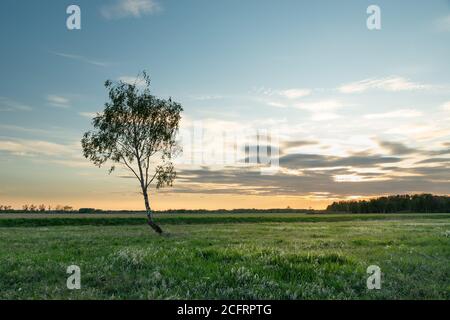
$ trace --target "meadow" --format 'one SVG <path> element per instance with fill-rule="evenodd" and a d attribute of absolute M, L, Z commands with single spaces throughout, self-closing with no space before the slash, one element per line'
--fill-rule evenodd
<path fill-rule="evenodd" d="M 0 222 L 0 299 L 450 299 L 450 214 L 197 214 L 157 215 L 157 220 L 166 232 L 165 236 L 157 236 L 145 223 L 145 216 L 137 214 L 1 214 Z M 382 286 L 380 290 L 368 290 L 366 284 L 367 276 L 366 270 L 369 265 L 378 265 L 382 272 Z M 69 290 L 66 286 L 68 265 L 78 265 L 81 269 L 81 290 Z"/>

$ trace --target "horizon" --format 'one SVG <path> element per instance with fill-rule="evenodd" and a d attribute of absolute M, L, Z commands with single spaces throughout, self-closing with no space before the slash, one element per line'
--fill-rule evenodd
<path fill-rule="evenodd" d="M 0 91 L 0 204 L 19 208 L 25 204 L 69 205 L 75 208 L 93 208 L 107 210 L 145 210 L 138 184 L 124 169 L 108 175 L 108 167 L 98 168 L 83 157 L 80 141 L 84 132 L 91 130 L 91 118 L 102 110 L 108 96 L 103 82 L 109 80 L 140 84 L 135 78 L 145 69 L 150 74 L 152 94 L 165 99 L 171 98 L 183 106 L 180 136 L 184 152 L 176 161 L 177 179 L 172 187 L 150 192 L 150 205 L 156 211 L 184 209 L 191 210 L 297 208 L 322 210 L 336 200 L 367 199 L 386 195 L 426 193 L 450 196 L 450 186 L 450 1 L 375 1 L 381 12 L 381 30 L 369 30 L 366 24 L 371 1 L 348 1 L 343 4 L 327 1 L 307 2 L 288 0 L 277 3 L 257 0 L 216 2 L 197 0 L 195 4 L 169 0 L 146 0 L 72 1 L 81 8 L 81 30 L 68 30 L 66 23 L 68 2 L 22 2 L 7 0 L 0 14 L 0 33 L 5 42 L 2 49 Z M 252 147 L 261 143 L 270 150 L 270 158 L 277 163 L 276 172 L 267 172 L 258 155 L 256 163 L 245 161 L 254 156 Z M 201 142 L 192 138 L 202 131 Z M 222 161 L 231 155 L 230 162 Z"/>
<path fill-rule="evenodd" d="M 211 209 L 203 208 L 194 208 L 190 209 L 184 208 L 169 208 L 152 210 L 156 212 L 175 211 L 223 211 L 256 210 L 254 211 L 287 210 L 294 211 L 298 210 L 303 211 L 327 211 L 330 205 L 341 202 L 365 201 L 376 200 L 381 198 L 394 197 L 402 197 L 407 196 L 411 197 L 416 196 L 431 195 L 434 197 L 450 197 L 450 194 L 436 194 L 422 193 L 420 194 L 399 194 L 381 195 L 370 197 L 362 197 L 346 199 L 336 199 L 331 202 L 324 208 L 300 207 L 292 207 L 288 206 L 284 207 L 270 207 L 266 208 L 248 207 L 243 207 L 215 208 Z M 114 209 L 90 207 L 73 207 L 69 205 L 61 204 L 56 205 L 40 203 L 25 203 L 21 206 L 8 208 L 8 209 L 0 207 L 0 212 L 19 211 L 28 211 L 32 213 L 47 212 L 64 212 L 62 211 L 73 212 L 83 209 L 98 210 L 102 212 L 145 212 L 145 209 L 122 209 L 118 208 Z M 35 210 L 24 209 L 25 206 L 29 207 L 35 205 Z M 44 206 L 45 210 L 43 211 L 39 210 L 39 206 Z M 71 208 L 65 211 L 64 206 Z"/>

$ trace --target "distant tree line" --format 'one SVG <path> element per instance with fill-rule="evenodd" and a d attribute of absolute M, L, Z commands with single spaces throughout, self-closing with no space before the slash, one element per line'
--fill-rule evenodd
<path fill-rule="evenodd" d="M 450 196 L 438 196 L 430 194 L 416 194 L 414 195 L 399 195 L 387 196 L 366 200 L 355 200 L 334 202 L 325 210 L 283 208 L 261 209 L 252 208 L 246 209 L 218 209 L 214 210 L 200 209 L 172 209 L 155 211 L 155 213 L 170 214 L 226 214 L 249 213 L 261 214 L 268 213 L 307 213 L 311 214 L 318 213 L 334 212 L 353 213 L 396 213 L 401 212 L 410 213 L 450 213 Z M 75 209 L 71 206 L 67 205 L 58 205 L 54 206 L 27 204 L 23 205 L 21 209 L 15 209 L 8 205 L 0 205 L 0 212 L 7 213 L 81 213 L 85 214 L 110 213 L 134 213 L 138 214 L 146 212 L 141 210 L 106 210 L 91 208 L 85 208 Z"/>
<path fill-rule="evenodd" d="M 261 209 L 252 208 L 242 209 L 218 209 L 214 210 L 200 209 L 173 209 L 161 211 L 158 211 L 158 213 L 171 213 L 180 214 L 187 213 L 185 214 L 192 213 L 207 213 L 211 214 L 218 213 L 226 213 L 230 214 L 237 213 L 313 213 L 316 211 L 312 209 L 294 209 L 287 207 L 289 208 L 283 208 Z"/>
<path fill-rule="evenodd" d="M 450 213 L 450 196 L 440 196 L 429 194 L 416 194 L 414 195 L 399 195 L 387 196 L 366 200 L 343 201 L 335 202 L 327 207 L 327 211 L 332 212 L 359 213 L 393 213 L 406 212 L 429 213 Z"/>
<path fill-rule="evenodd" d="M 93 208 L 81 208 L 77 210 L 70 206 L 64 205 L 59 205 L 52 207 L 53 206 L 26 204 L 28 205 L 23 205 L 21 209 L 15 209 L 10 206 L 0 205 L 0 212 L 7 213 L 74 213 L 91 214 L 104 213 L 108 214 L 111 213 L 137 213 L 135 214 L 146 213 L 142 210 L 105 210 Z M 222 209 L 211 210 L 203 209 L 174 209 L 155 211 L 155 213 L 170 214 L 223 214 L 246 213 L 313 213 L 324 212 L 322 211 L 316 211 L 312 209 L 293 209 L 289 207 L 288 208 L 266 209 L 230 209 L 232 210 Z"/>
<path fill-rule="evenodd" d="M 13 209 L 13 207 L 8 205 L 1 205 L 0 203 L 0 212 L 24 213 L 55 212 L 78 212 L 72 206 L 66 205 L 58 205 L 54 206 L 42 204 L 38 205 L 32 204 L 27 204 L 23 205 L 21 209 Z"/>
<path fill-rule="evenodd" d="M 172 209 L 155 211 L 155 213 L 164 214 L 223 214 L 246 213 L 312 213 L 323 212 L 321 211 L 316 211 L 312 209 L 294 209 L 287 207 L 289 208 L 263 209 L 257 209 L 253 208 L 247 209 L 229 209 L 231 210 L 223 209 L 208 210 L 206 209 Z M 92 208 L 81 208 L 77 211 L 80 213 L 146 213 L 142 210 L 134 211 L 136 210 L 104 210 Z"/>

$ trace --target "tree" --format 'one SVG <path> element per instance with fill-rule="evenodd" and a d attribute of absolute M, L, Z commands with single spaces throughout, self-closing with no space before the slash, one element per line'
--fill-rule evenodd
<path fill-rule="evenodd" d="M 149 186 L 154 182 L 157 189 L 167 186 L 171 186 L 176 177 L 176 173 L 171 159 L 179 150 L 176 141 L 182 109 L 181 105 L 170 98 L 167 100 L 158 98 L 150 94 L 150 78 L 144 71 L 137 79 L 135 83 L 105 81 L 105 86 L 109 93 L 109 100 L 105 105 L 104 111 L 93 118 L 92 124 L 95 130 L 85 133 L 82 139 L 82 145 L 84 156 L 100 168 L 104 163 L 111 162 L 109 173 L 113 172 L 117 163 L 129 170 L 132 174 L 138 180 L 143 197 L 149 226 L 158 233 L 162 233 L 161 228 L 154 222 L 148 195 Z"/>
<path fill-rule="evenodd" d="M 69 212 L 73 211 L 73 207 L 68 205 L 66 205 L 63 207 L 63 211 L 65 212 Z"/>
<path fill-rule="evenodd" d="M 438 213 L 446 213 L 450 212 L 450 196 L 440 196 L 429 194 L 416 194 L 414 195 L 396 195 L 384 197 L 380 197 L 375 199 L 355 201 L 345 201 L 335 202 L 327 207 L 327 211 L 360 213 L 381 213 L 404 212 Z"/>

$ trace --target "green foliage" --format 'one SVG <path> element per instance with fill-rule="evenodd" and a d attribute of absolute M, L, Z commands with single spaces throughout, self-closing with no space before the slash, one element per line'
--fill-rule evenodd
<path fill-rule="evenodd" d="M 345 201 L 335 202 L 327 207 L 327 211 L 334 212 L 361 213 L 382 213 L 405 212 L 434 213 L 440 212 L 443 213 L 450 213 L 450 196 L 437 196 L 430 194 L 417 194 L 415 195 L 398 195 L 378 198 L 369 200 L 351 201 Z"/>
<path fill-rule="evenodd" d="M 81 142 L 84 156 L 99 167 L 110 161 L 110 173 L 114 170 L 116 165 L 119 164 L 128 169 L 138 179 L 145 201 L 146 208 L 149 213 L 150 208 L 148 201 L 148 188 L 152 182 L 156 181 L 156 188 L 171 186 L 176 174 L 171 159 L 179 150 L 176 140 L 182 109 L 181 105 L 169 99 L 167 100 L 158 98 L 150 94 L 150 77 L 144 72 L 138 78 L 135 84 L 126 83 L 121 81 L 117 83 L 106 81 L 105 86 L 108 91 L 109 100 L 105 105 L 104 111 L 96 116 L 92 122 L 94 130 L 85 133 Z M 136 84 L 142 82 L 146 85 L 142 88 Z"/>

